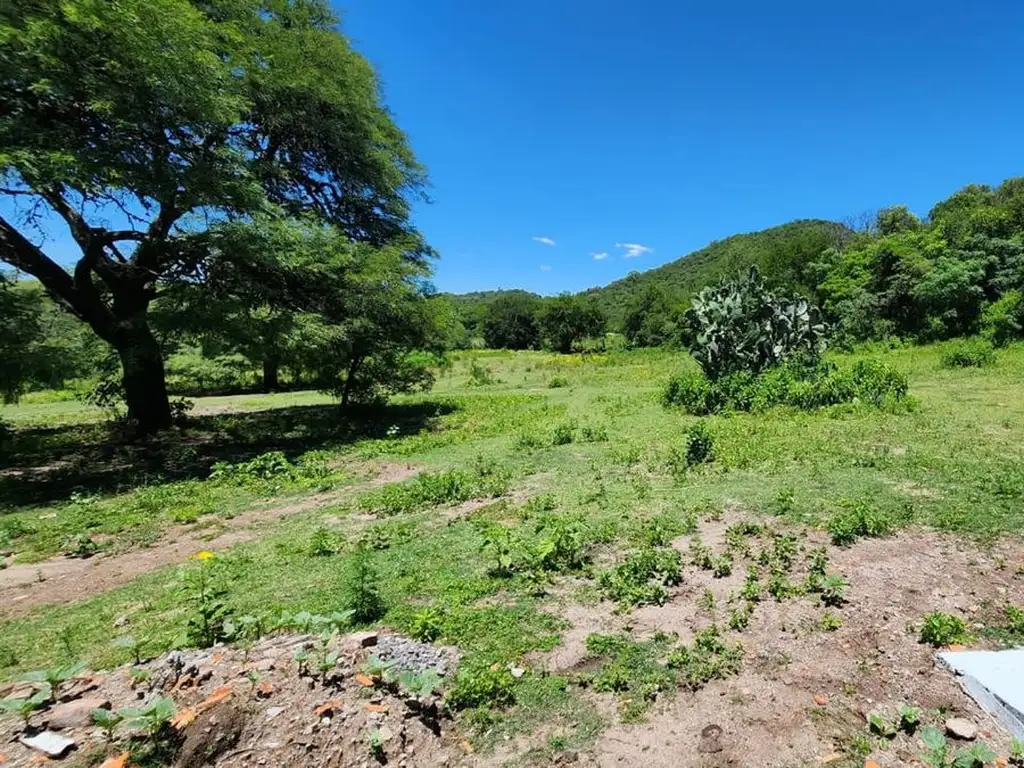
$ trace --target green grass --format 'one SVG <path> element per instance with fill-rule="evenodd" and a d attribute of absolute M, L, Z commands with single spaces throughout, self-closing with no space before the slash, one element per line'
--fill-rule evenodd
<path fill-rule="evenodd" d="M 76 402 L 31 403 L 5 408 L 1 417 L 15 425 L 14 451 L 0 457 L 0 546 L 29 561 L 57 551 L 67 533 L 104 534 L 116 547 L 145 544 L 174 522 L 217 520 L 274 498 L 295 497 L 357 481 L 368 461 L 393 460 L 420 466 L 429 477 L 341 499 L 335 507 L 297 514 L 272 526 L 265 536 L 217 557 L 225 579 L 227 609 L 236 614 L 337 610 L 343 605 L 349 561 L 360 539 L 366 545 L 386 611 L 382 623 L 411 631 L 427 605 L 440 641 L 461 646 L 468 670 L 522 663 L 524 654 L 553 647 L 564 629 L 550 592 L 560 571 L 545 569 L 552 519 L 567 521 L 571 547 L 610 549 L 619 563 L 630 553 L 692 530 L 695 517 L 730 504 L 829 529 L 843 542 L 917 523 L 980 538 L 1021 530 L 1024 515 L 1024 347 L 1001 350 L 996 365 L 984 368 L 942 368 L 945 345 L 890 349 L 879 345 L 838 357 L 842 365 L 866 357 L 882 359 L 909 376 L 911 404 L 891 411 L 850 404 L 807 413 L 784 409 L 755 414 L 720 414 L 700 419 L 714 443 L 713 461 L 687 465 L 688 431 L 699 420 L 659 404 L 666 378 L 694 365 L 685 354 L 649 350 L 574 357 L 535 352 L 460 352 L 431 392 L 396 399 L 392 407 L 356 418 L 342 416 L 312 393 L 201 399 L 186 430 L 144 450 L 125 443 Z M 48 607 L 0 624 L 0 678 L 79 657 L 101 666 L 127 661 L 127 651 L 112 644 L 114 620 L 130 614 L 132 632 L 152 654 L 180 643 L 189 622 L 178 568 L 161 570 L 82 604 Z M 510 684 L 515 703 L 505 708 L 479 706 L 462 715 L 476 742 L 485 746 L 552 723 L 556 732 L 541 758 L 566 747 L 585 748 L 601 726 L 569 680 L 530 673 Z M 243 462 L 279 449 L 293 466 L 319 466 L 321 470 L 254 479 L 208 479 L 215 460 Z M 513 567 L 497 569 L 484 538 L 498 526 L 509 531 Z M 80 455 L 89 458 L 54 478 L 32 479 L 31 469 Z M 498 496 L 463 517 L 445 517 L 445 505 Z M 586 580 L 593 595 L 603 565 L 584 562 L 575 578 Z M 473 360 L 490 368 L 494 384 L 470 383 Z M 639 663 L 638 686 L 657 670 Z M 361 520 L 368 511 L 387 520 Z"/>

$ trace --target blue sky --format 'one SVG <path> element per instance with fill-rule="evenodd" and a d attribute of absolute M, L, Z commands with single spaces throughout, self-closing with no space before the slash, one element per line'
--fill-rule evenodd
<path fill-rule="evenodd" d="M 579 290 L 675 259 L 714 240 L 800 218 L 840 218 L 902 202 L 923 215 L 933 203 L 971 181 L 992 184 L 1024 172 L 1024 4 L 1007 0 L 930 0 L 795 1 L 529 0 L 334 0 L 346 33 L 379 70 L 388 103 L 431 175 L 433 204 L 417 206 L 414 220 L 441 255 L 434 280 L 440 290 L 457 291 L 519 287 L 543 293 Z M 66 263 L 77 251 L 64 229 L 54 227 L 45 249 Z"/>
<path fill-rule="evenodd" d="M 899 202 L 924 215 L 933 203 L 969 182 L 990 183 L 1024 173 L 1024 4 L 1007 1 L 871 0 L 857 2 L 596 0 L 336 0 L 345 31 L 379 70 L 389 105 L 431 174 L 433 204 L 417 208 L 415 220 L 441 254 L 434 283 L 443 291 L 522 287 L 544 293 L 581 289 L 676 259 L 712 240 L 801 218 L 840 218 Z"/>

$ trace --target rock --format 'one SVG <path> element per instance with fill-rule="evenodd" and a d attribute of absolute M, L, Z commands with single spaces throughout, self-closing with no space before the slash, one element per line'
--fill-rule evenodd
<path fill-rule="evenodd" d="M 245 725 L 245 714 L 226 702 L 220 702 L 207 714 L 198 718 L 184 730 L 184 740 L 179 750 L 174 764 L 176 768 L 190 768 L 203 765 L 215 765 L 217 757 L 236 745 Z"/>
<path fill-rule="evenodd" d="M 114 621 L 113 626 L 116 628 L 122 628 L 126 626 L 130 623 L 130 616 L 126 614 L 120 616 Z"/>
<path fill-rule="evenodd" d="M 723 748 L 720 742 L 723 730 L 719 725 L 711 724 L 702 729 L 697 749 L 698 753 L 711 754 L 721 752 Z"/>
<path fill-rule="evenodd" d="M 88 725 L 92 722 L 92 710 L 109 708 L 110 704 L 109 700 L 97 698 L 82 698 L 73 701 L 57 704 L 47 713 L 46 722 L 47 727 L 56 730 L 65 730 Z"/>
<path fill-rule="evenodd" d="M 359 646 L 364 648 L 376 646 L 378 643 L 379 633 L 371 630 L 372 631 L 366 631 L 353 633 L 350 637 L 353 642 Z"/>
<path fill-rule="evenodd" d="M 510 669 L 510 673 L 512 677 L 518 679 L 522 678 L 525 674 L 526 670 L 521 667 L 512 666 Z"/>
<path fill-rule="evenodd" d="M 26 746 L 42 753 L 51 758 L 60 758 L 66 754 L 75 747 L 75 741 L 51 731 L 44 731 L 32 737 L 21 737 L 20 742 Z"/>
<path fill-rule="evenodd" d="M 285 708 L 280 706 L 277 706 L 268 708 L 265 712 L 265 719 L 269 721 L 275 718 L 285 711 Z"/>
<path fill-rule="evenodd" d="M 275 669 L 275 660 L 271 658 L 264 658 L 252 663 L 249 667 L 249 669 L 265 673 Z"/>
<path fill-rule="evenodd" d="M 975 739 L 977 735 L 977 726 L 970 721 L 963 718 L 951 718 L 946 720 L 945 725 L 945 729 L 948 735 L 955 738 L 967 741 L 971 741 Z"/>

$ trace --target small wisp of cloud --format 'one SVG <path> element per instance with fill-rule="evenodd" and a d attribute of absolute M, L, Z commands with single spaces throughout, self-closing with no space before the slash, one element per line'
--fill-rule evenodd
<path fill-rule="evenodd" d="M 609 255 L 607 252 L 593 252 L 589 255 L 591 255 L 593 259 L 598 261 L 607 259 Z"/>
<path fill-rule="evenodd" d="M 625 249 L 623 257 L 628 259 L 632 258 L 636 258 L 652 252 L 655 249 L 636 243 L 616 243 L 616 247 L 619 248 Z"/>
<path fill-rule="evenodd" d="M 533 241 L 549 246 L 555 246 L 556 242 L 551 238 L 544 236 L 535 236 L 531 238 Z"/>
<path fill-rule="evenodd" d="M 550 272 L 552 269 L 551 265 L 543 264 L 541 265 L 540 266 L 540 270 L 544 272 Z"/>

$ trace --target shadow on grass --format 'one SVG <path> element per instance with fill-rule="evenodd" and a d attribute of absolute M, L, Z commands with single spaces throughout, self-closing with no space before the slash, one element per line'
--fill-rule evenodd
<path fill-rule="evenodd" d="M 359 439 L 387 437 L 389 433 L 410 434 L 430 425 L 434 419 L 456 410 L 454 404 L 446 401 L 430 401 L 421 403 L 377 406 L 343 411 L 336 405 L 314 405 L 190 417 L 184 425 L 147 440 L 135 440 L 113 423 L 28 428 L 14 431 L 0 447 L 0 511 L 68 499 L 71 493 L 106 493 L 124 491 L 154 482 L 207 478 L 212 465 L 218 461 L 241 462 L 270 451 L 281 451 L 291 458 L 311 449 L 339 447 Z"/>

